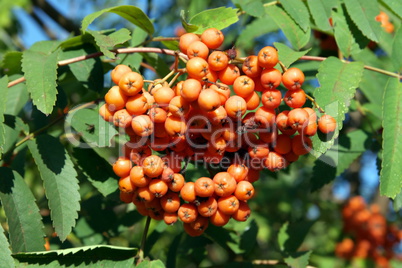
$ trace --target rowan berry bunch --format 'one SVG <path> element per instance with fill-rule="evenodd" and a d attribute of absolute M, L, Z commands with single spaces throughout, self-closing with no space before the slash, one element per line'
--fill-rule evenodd
<path fill-rule="evenodd" d="M 98 112 L 104 119 L 125 130 L 130 139 L 123 147 L 123 154 L 113 165 L 114 172 L 120 177 L 119 184 L 122 201 L 134 203 L 141 214 L 172 224 L 179 219 L 183 222 L 185 231 L 194 236 L 201 235 L 210 223 L 222 227 L 232 218 L 238 221 L 244 221 L 251 215 L 247 201 L 254 196 L 253 182 L 259 179 L 259 173 L 264 168 L 274 171 L 281 170 L 311 150 L 312 143 L 310 137 L 316 134 L 317 129 L 326 135 L 336 129 L 336 120 L 327 114 L 318 119 L 315 110 L 304 106 L 307 96 L 302 87 L 305 77 L 299 68 L 286 68 L 279 62 L 277 50 L 269 46 L 262 48 L 257 55 L 252 55 L 240 60 L 233 49 L 226 51 L 218 50 L 225 38 L 220 30 L 210 28 L 199 35 L 188 33 L 180 36 L 179 49 L 187 56 L 185 69 L 175 68 L 167 77 L 153 81 L 145 81 L 140 74 L 123 65 L 119 65 L 110 73 L 115 84 L 105 96 L 105 103 Z M 222 164 L 220 172 L 210 177 L 186 178 L 182 164 L 189 161 L 216 164 Z M 279 107 L 283 102 L 289 108 L 279 112 Z M 176 83 L 177 76 L 186 75 L 186 79 Z M 286 89 L 285 95 L 278 88 L 281 83 Z M 282 65 L 283 72 L 276 68 L 278 64 Z"/>
<path fill-rule="evenodd" d="M 380 212 L 379 207 L 375 204 L 368 207 L 362 196 L 357 196 L 350 199 L 342 209 L 342 215 L 344 223 L 344 232 L 349 234 L 352 238 L 345 238 L 337 245 L 335 253 L 338 256 L 345 259 L 360 258 L 366 259 L 367 258 L 373 259 L 379 267 L 390 267 L 389 260 L 394 257 L 394 246 L 402 241 L 402 231 L 397 228 L 396 226 L 388 224 L 385 218 Z"/>

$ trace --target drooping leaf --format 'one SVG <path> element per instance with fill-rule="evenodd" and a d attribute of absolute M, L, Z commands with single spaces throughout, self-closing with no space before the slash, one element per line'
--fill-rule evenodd
<path fill-rule="evenodd" d="M 344 56 L 347 57 L 358 52 L 360 52 L 361 48 L 356 40 L 357 36 L 352 33 L 349 27 L 350 25 L 346 17 L 347 15 L 342 7 L 338 7 L 338 9 L 332 11 L 331 16 L 333 18 L 334 30 L 334 35 L 337 45 Z"/>
<path fill-rule="evenodd" d="M 337 144 L 336 144 L 318 159 L 316 160 L 311 181 L 313 191 L 319 189 L 326 184 L 330 182 L 340 175 L 365 151 L 370 148 L 372 142 L 369 134 L 361 130 L 356 130 L 340 136 Z"/>
<path fill-rule="evenodd" d="M 140 264 L 135 267 L 137 268 L 165 268 L 165 266 L 161 260 L 156 260 L 152 261 L 146 260 L 140 263 Z"/>
<path fill-rule="evenodd" d="M 80 201 L 79 187 L 77 177 L 77 173 L 67 152 L 59 141 L 54 137 L 47 134 L 41 134 L 34 139 L 28 142 L 28 147 L 37 166 L 44 184 L 45 191 L 51 213 L 51 217 L 56 233 L 63 242 L 70 232 L 76 221 L 80 207 L 79 201 Z"/>
<path fill-rule="evenodd" d="M 109 12 L 114 13 L 120 16 L 129 21 L 135 25 L 141 28 L 151 35 L 154 33 L 154 28 L 152 23 L 146 14 L 139 8 L 135 6 L 131 5 L 124 5 L 120 6 L 108 8 L 95 12 L 87 16 L 83 19 L 81 28 L 82 32 L 85 32 L 90 24 L 97 18 L 105 13 Z"/>
<path fill-rule="evenodd" d="M 9 77 L 5 76 L 0 79 L 0 97 L 1 95 L 0 102 L 0 160 L 2 157 L 2 155 L 4 151 L 4 147 L 6 142 L 5 136 L 4 117 L 4 113 L 6 109 L 7 96 L 8 92 L 8 78 Z"/>
<path fill-rule="evenodd" d="M 68 65 L 71 71 L 79 82 L 85 87 L 98 92 L 103 89 L 104 83 L 104 76 L 103 72 L 102 61 L 98 58 L 91 58 L 86 60 L 73 63 Z M 59 58 L 62 60 L 77 57 L 96 52 L 96 48 L 88 44 L 78 49 L 64 51 L 60 54 Z"/>
<path fill-rule="evenodd" d="M 128 268 L 132 267 L 137 250 L 136 248 L 131 248 L 103 245 L 96 245 L 94 246 L 89 246 L 57 250 L 53 250 L 41 252 L 35 252 L 19 253 L 14 255 L 14 258 L 18 260 L 19 263 L 24 264 L 28 264 L 30 268 L 33 265 L 40 267 L 46 266 L 47 267 L 119 267 Z"/>
<path fill-rule="evenodd" d="M 318 28 L 324 31 L 329 31 L 333 28 L 332 27 L 329 20 L 331 16 L 331 10 L 326 8 L 325 4 L 324 2 L 328 0 L 307 0 L 308 8 L 309 6 L 311 16 L 313 17 L 314 21 Z"/>
<path fill-rule="evenodd" d="M 1 64 L 3 69 L 4 69 L 4 73 L 10 76 L 14 74 L 21 74 L 22 72 L 21 62 L 22 58 L 22 52 L 16 51 L 10 51 L 6 53 L 5 53 Z"/>
<path fill-rule="evenodd" d="M 401 20 L 402 18 L 402 2 L 398 0 L 381 0 L 382 2 L 392 10 L 395 15 L 397 15 Z"/>
<path fill-rule="evenodd" d="M 310 20 L 310 15 L 308 10 L 306 6 L 303 1 L 295 0 L 281 0 L 280 3 L 283 7 L 284 9 L 289 15 L 300 27 L 305 32 L 309 30 Z"/>
<path fill-rule="evenodd" d="M 96 44 L 99 48 L 102 53 L 106 56 L 113 59 L 115 58 L 115 53 L 112 52 L 108 49 L 114 48 L 116 45 L 121 44 L 131 39 L 131 36 L 129 31 L 125 28 L 124 28 L 112 33 L 109 35 L 102 34 L 97 31 L 86 30 L 94 37 L 94 40 Z"/>
<path fill-rule="evenodd" d="M 242 11 L 243 11 L 247 14 L 254 17 L 261 17 L 265 14 L 264 9 L 263 2 L 260 0 L 239 0 L 238 2 L 237 0 L 237 5 L 240 6 Z"/>
<path fill-rule="evenodd" d="M 335 57 L 330 57 L 323 61 L 320 65 L 317 76 L 320 85 L 321 86 L 315 89 L 314 94 L 315 99 L 319 106 L 325 110 L 326 114 L 330 115 L 336 119 L 337 125 L 336 131 L 329 135 L 316 135 L 312 138 L 313 144 L 313 149 L 310 153 L 317 157 L 324 153 L 334 144 L 334 140 L 338 137 L 339 131 L 342 127 L 344 118 L 350 104 L 350 99 L 353 97 L 362 77 L 364 68 L 363 63 L 359 62 L 344 63 Z"/>
<path fill-rule="evenodd" d="M 350 16 L 353 21 L 366 37 L 375 42 L 378 42 L 380 38 L 379 34 L 381 33 L 381 27 L 379 22 L 374 19 L 379 13 L 379 8 L 377 0 L 366 1 L 364 0 L 344 0 L 345 5 L 348 12 Z"/>
<path fill-rule="evenodd" d="M 186 15 L 184 10 L 181 10 L 180 15 L 181 22 L 183 27 L 186 31 L 187 32 L 193 32 L 197 31 L 198 27 L 197 25 L 189 24 L 191 23 L 187 22 Z"/>
<path fill-rule="evenodd" d="M 111 146 L 111 140 L 117 133 L 117 132 L 113 125 L 108 122 L 104 121 L 99 115 L 98 111 L 91 109 L 79 109 L 74 112 L 70 113 L 66 119 L 66 123 L 70 125 L 73 129 L 78 132 L 79 136 L 83 138 L 86 144 L 81 143 L 77 145 L 83 148 L 102 147 L 107 147 Z M 66 128 L 66 132 L 72 133 L 73 130 Z M 73 142 L 75 144 L 80 141 L 78 139 Z"/>
<path fill-rule="evenodd" d="M 279 28 L 276 24 L 271 17 L 266 16 L 264 17 L 255 19 L 251 23 L 246 25 L 245 29 L 241 32 L 237 40 L 236 41 L 236 47 L 240 47 L 245 50 L 253 49 L 252 48 L 254 43 L 249 41 L 255 39 L 255 38 L 268 33 L 273 32 L 278 30 Z"/>
<path fill-rule="evenodd" d="M 91 149 L 74 148 L 74 158 L 76 158 L 78 166 L 84 173 L 88 179 L 93 185 L 102 195 L 106 196 L 116 191 L 118 187 L 117 178 L 115 174 L 113 173 L 111 165 Z"/>
<path fill-rule="evenodd" d="M 25 83 L 19 83 L 8 90 L 7 95 L 7 102 L 5 112 L 7 114 L 14 115 L 18 115 L 19 111 L 20 112 L 27 102 L 29 98 L 29 95 L 27 91 Z M 13 75 L 8 78 L 12 81 L 21 77 L 21 75 Z"/>
<path fill-rule="evenodd" d="M 22 67 L 26 80 L 27 89 L 35 106 L 42 112 L 47 115 L 51 113 L 55 104 L 57 96 L 57 84 L 56 82 L 57 78 L 58 56 L 59 50 L 52 50 L 57 43 L 46 43 L 52 41 L 42 41 L 34 47 L 25 51 L 24 51 L 22 59 Z"/>
<path fill-rule="evenodd" d="M 306 251 L 302 252 L 298 252 L 291 254 L 283 260 L 287 263 L 286 264 L 293 268 L 303 268 L 308 266 L 308 262 L 312 251 Z"/>
<path fill-rule="evenodd" d="M 299 59 L 301 57 L 307 54 L 311 49 L 306 50 L 302 51 L 295 51 L 284 44 L 276 42 L 275 41 L 274 45 L 278 51 L 279 59 L 286 67 L 288 67 L 293 63 Z"/>
<path fill-rule="evenodd" d="M 384 91 L 383 106 L 383 142 L 382 146 L 383 150 L 382 157 L 382 165 L 380 175 L 380 194 L 393 198 L 401 192 L 402 186 L 402 142 L 400 138 L 400 134 L 402 130 L 402 113 L 400 112 L 402 109 L 402 87 L 397 78 L 389 78 Z"/>
<path fill-rule="evenodd" d="M 309 30 L 303 31 L 285 11 L 281 8 L 273 5 L 265 8 L 266 12 L 275 22 L 282 30 L 287 38 L 295 49 L 300 49 L 304 47 L 308 43 L 311 34 Z"/>
<path fill-rule="evenodd" d="M 391 58 L 393 63 L 395 67 L 398 71 L 402 71 L 401 69 L 402 65 L 402 53 L 401 49 L 402 45 L 402 27 L 399 27 L 399 28 L 395 35 L 393 39 L 392 47 L 392 51 Z"/>
<path fill-rule="evenodd" d="M 238 21 L 237 10 L 233 8 L 227 7 L 218 7 L 220 8 L 211 9 L 203 11 L 195 15 L 190 19 L 189 23 L 198 27 L 194 32 L 200 34 L 205 30 L 209 28 L 216 28 L 220 30 L 225 28 L 237 22 Z"/>
<path fill-rule="evenodd" d="M 1 259 L 4 266 L 7 267 L 13 267 L 14 265 L 14 261 L 11 255 L 11 252 L 9 243 L 4 233 L 4 230 L 1 224 L 0 225 L 0 259 Z"/>
<path fill-rule="evenodd" d="M 44 250 L 44 235 L 42 218 L 39 212 L 39 209 L 35 202 L 35 198 L 23 179 L 17 172 L 5 167 L 0 167 L 0 199 L 8 221 L 10 242 L 12 251 L 12 253 Z"/>

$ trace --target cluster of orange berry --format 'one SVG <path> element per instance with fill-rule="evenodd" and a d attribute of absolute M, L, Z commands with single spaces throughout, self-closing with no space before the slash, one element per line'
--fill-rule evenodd
<path fill-rule="evenodd" d="M 355 258 L 372 259 L 381 267 L 389 267 L 389 260 L 394 257 L 394 246 L 402 241 L 402 231 L 397 228 L 396 226 L 388 224 L 385 218 L 380 212 L 378 205 L 367 206 L 362 196 L 356 196 L 351 198 L 343 208 L 342 213 L 344 224 L 344 231 L 349 234 L 355 239 L 348 238 L 344 238 L 337 246 L 335 251 L 336 255 L 342 258 L 349 259 Z"/>
<path fill-rule="evenodd" d="M 234 50 L 223 51 L 217 50 L 223 44 L 224 36 L 220 30 L 212 28 L 204 31 L 200 36 L 192 33 L 186 33 L 180 37 L 179 45 L 181 52 L 187 55 L 185 71 L 177 69 L 177 77 L 186 73 L 187 79 L 175 83 L 175 77 L 168 83 L 166 78 L 150 81 L 146 90 L 142 76 L 124 65 L 119 65 L 110 73 L 115 84 L 105 96 L 105 103 L 98 112 L 104 119 L 125 130 L 130 139 L 123 147 L 123 154 L 113 165 L 114 171 L 120 178 L 121 199 L 125 202 L 133 202 L 141 214 L 172 224 L 178 219 L 183 220 L 185 231 L 191 235 L 201 235 L 209 223 L 222 227 L 232 218 L 243 222 L 251 214 L 247 202 L 254 194 L 253 182 L 259 179 L 259 171 L 264 168 L 274 171 L 280 170 L 311 150 L 312 143 L 310 137 L 316 134 L 317 129 L 324 133 L 334 132 L 336 125 L 335 118 L 324 114 L 318 121 L 314 109 L 302 106 L 306 103 L 306 95 L 302 88 L 305 78 L 303 72 L 297 68 L 284 69 L 283 73 L 274 67 L 279 63 L 276 49 L 269 46 L 262 48 L 257 55 L 251 55 L 244 59 L 238 59 Z M 211 178 L 203 177 L 186 182 L 181 165 L 187 161 L 220 164 L 222 171 Z M 283 100 L 290 109 L 279 112 L 279 107 Z M 287 90 L 283 98 L 278 86 L 282 83 Z"/>

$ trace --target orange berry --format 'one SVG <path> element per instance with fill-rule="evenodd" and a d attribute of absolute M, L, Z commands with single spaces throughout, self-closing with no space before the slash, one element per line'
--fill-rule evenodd
<path fill-rule="evenodd" d="M 215 49 L 219 48 L 222 44 L 224 40 L 224 36 L 222 32 L 219 30 L 215 28 L 208 28 L 210 29 L 206 29 L 201 35 L 201 40 L 207 47 L 211 49 Z"/>
<path fill-rule="evenodd" d="M 318 128 L 322 133 L 327 134 L 331 132 L 334 132 L 336 128 L 336 119 L 331 116 L 327 114 L 326 114 L 322 116 L 321 117 L 318 121 Z"/>

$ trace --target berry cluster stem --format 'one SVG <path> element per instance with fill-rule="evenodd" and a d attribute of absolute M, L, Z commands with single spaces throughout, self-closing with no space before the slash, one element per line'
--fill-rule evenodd
<path fill-rule="evenodd" d="M 149 228 L 151 222 L 151 218 L 152 217 L 148 216 L 146 222 L 143 233 L 141 241 L 140 249 L 139 250 L 136 257 L 138 257 L 137 265 L 143 261 L 144 259 L 144 254 L 145 244 Z"/>
<path fill-rule="evenodd" d="M 319 111 L 321 113 L 325 113 L 325 112 L 318 104 L 313 97 L 312 97 L 305 93 L 306 98 L 308 98 L 314 105 Z"/>

